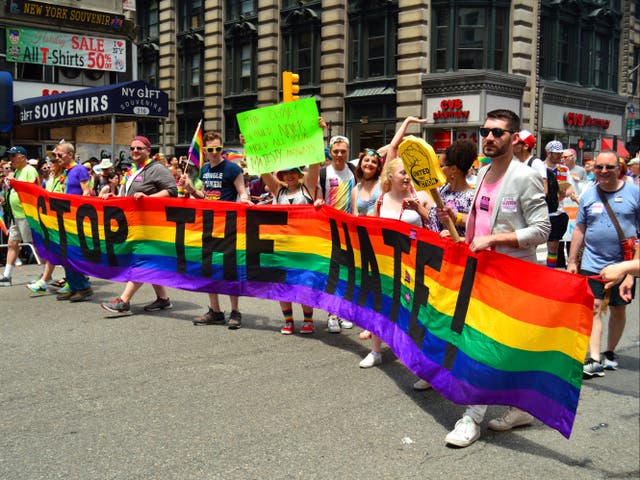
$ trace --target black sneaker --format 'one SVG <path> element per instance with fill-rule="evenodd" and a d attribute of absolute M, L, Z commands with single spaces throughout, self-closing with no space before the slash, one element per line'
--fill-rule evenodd
<path fill-rule="evenodd" d="M 148 305 L 144 306 L 144 311 L 148 312 L 152 312 L 160 310 L 168 309 L 173 308 L 169 298 L 156 298 L 156 300 Z"/>
<path fill-rule="evenodd" d="M 193 325 L 225 325 L 225 317 L 224 312 L 214 312 L 210 307 L 207 312 L 204 316 L 196 317 L 193 321 Z"/>
<path fill-rule="evenodd" d="M 230 329 L 237 329 L 241 328 L 241 314 L 238 310 L 233 310 L 230 314 L 228 325 L 229 330 Z"/>
<path fill-rule="evenodd" d="M 3 276 L 5 275 L 0 275 L 0 286 L 11 286 L 12 282 L 12 281 L 11 277 Z"/>
<path fill-rule="evenodd" d="M 585 363 L 583 367 L 583 378 L 588 379 L 592 378 L 596 376 L 601 377 L 605 375 L 604 369 L 601 363 L 591 358 L 589 358 Z"/>

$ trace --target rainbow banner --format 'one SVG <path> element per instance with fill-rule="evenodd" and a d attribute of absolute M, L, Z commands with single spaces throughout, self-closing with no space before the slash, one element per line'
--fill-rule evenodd
<path fill-rule="evenodd" d="M 202 121 L 201 119 L 198 124 L 188 151 L 188 160 L 191 160 L 196 168 L 199 170 L 201 170 L 204 163 L 203 140 Z"/>
<path fill-rule="evenodd" d="M 52 262 L 66 264 L 90 276 L 119 281 L 134 280 L 184 289 L 304 303 L 339 315 L 378 335 L 413 373 L 430 382 L 444 397 L 461 404 L 502 404 L 520 407 L 569 438 L 576 413 L 582 380 L 582 368 L 591 329 L 593 300 L 585 278 L 525 262 L 490 251 L 472 255 L 465 244 L 455 244 L 434 233 L 396 220 L 352 216 L 328 207 L 298 206 L 245 206 L 241 204 L 188 199 L 116 198 L 107 200 L 50 193 L 35 185 L 13 182 L 25 209 L 40 256 Z"/>

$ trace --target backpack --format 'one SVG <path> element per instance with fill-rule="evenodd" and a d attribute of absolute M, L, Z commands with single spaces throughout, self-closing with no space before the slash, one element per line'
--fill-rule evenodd
<path fill-rule="evenodd" d="M 326 184 L 327 170 L 326 172 L 327 167 L 322 167 L 319 174 L 319 180 L 320 184 L 323 194 L 323 200 L 326 196 Z M 357 184 L 357 179 L 355 176 L 355 172 L 356 168 L 355 167 L 352 163 L 347 161 L 346 164 L 354 176 L 354 178 Z"/>
<path fill-rule="evenodd" d="M 547 193 L 545 197 L 545 200 L 547 204 L 549 214 L 557 211 L 559 207 L 559 185 L 557 180 L 557 176 L 554 170 L 547 167 Z M 530 168 L 534 159 L 532 158 L 526 163 Z"/>

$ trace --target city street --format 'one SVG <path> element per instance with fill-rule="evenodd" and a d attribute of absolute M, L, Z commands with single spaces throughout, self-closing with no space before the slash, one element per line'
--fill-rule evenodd
<path fill-rule="evenodd" d="M 152 288 L 146 284 L 132 301 L 133 316 L 112 316 L 97 304 L 111 300 L 121 293 L 123 285 L 93 278 L 94 298 L 84 303 L 59 302 L 54 295 L 34 295 L 24 285 L 38 276 L 41 267 L 27 264 L 14 270 L 13 286 L 0 289 L 0 480 L 71 479 L 425 479 L 612 479 L 640 477 L 640 383 L 639 314 L 637 299 L 627 311 L 627 328 L 618 349 L 620 369 L 584 382 L 577 417 L 570 440 L 536 420 L 533 425 L 502 433 L 488 431 L 486 423 L 505 407 L 490 407 L 479 441 L 464 450 L 445 446 L 444 439 L 464 409 L 444 399 L 435 391 L 413 392 L 414 376 L 385 348 L 382 366 L 361 370 L 357 363 L 369 352 L 370 342 L 358 339 L 359 327 L 337 335 L 326 332 L 326 312 L 317 311 L 315 335 L 280 335 L 282 320 L 278 302 L 241 297 L 243 328 L 231 331 L 224 326 L 193 326 L 191 319 L 206 312 L 207 295 L 170 289 L 173 309 L 147 315 L 141 308 L 153 298 Z M 297 332 L 302 316 L 299 305 L 293 305 Z M 221 305 L 229 312 L 228 297 L 221 296 Z M 64 274 L 58 267 L 54 279 Z"/>

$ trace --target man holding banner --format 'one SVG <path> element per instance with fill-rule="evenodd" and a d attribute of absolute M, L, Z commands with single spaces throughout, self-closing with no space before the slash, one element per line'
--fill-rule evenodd
<path fill-rule="evenodd" d="M 253 205 L 245 188 L 243 169 L 235 163 L 225 160 L 222 156 L 223 149 L 221 135 L 215 132 L 209 132 L 203 136 L 204 150 L 204 159 L 208 161 L 202 165 L 200 176 L 203 185 L 200 190 L 196 190 L 188 174 L 183 174 L 179 182 L 185 193 L 197 199 L 218 200 L 234 202 L 238 200 L 249 205 Z M 218 293 L 209 293 L 210 306 L 203 316 L 197 317 L 192 321 L 196 325 L 225 325 L 225 316 L 220 307 Z M 228 329 L 237 329 L 241 327 L 241 314 L 239 310 L 239 296 L 230 295 L 231 311 L 228 324 Z"/>
<path fill-rule="evenodd" d="M 467 224 L 465 240 L 471 251 L 494 250 L 536 264 L 536 247 L 547 240 L 550 228 L 542 178 L 540 174 L 514 158 L 513 146 L 519 142 L 520 119 L 515 113 L 508 110 L 495 110 L 488 113 L 484 125 L 480 130 L 484 155 L 491 158 L 491 164 L 481 169 L 478 175 L 476 192 Z M 468 406 L 462 417 L 445 439 L 446 443 L 461 447 L 469 446 L 480 437 L 480 424 L 487 410 L 487 405 Z M 530 424 L 533 420 L 533 415 L 511 406 L 502 416 L 489 422 L 489 429 L 503 431 L 518 426 Z"/>

